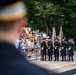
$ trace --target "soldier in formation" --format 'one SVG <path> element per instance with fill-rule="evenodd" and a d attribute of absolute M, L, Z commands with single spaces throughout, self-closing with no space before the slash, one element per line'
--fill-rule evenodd
<path fill-rule="evenodd" d="M 66 54 L 67 42 L 66 40 L 62 39 L 61 50 L 62 57 L 62 61 L 66 61 Z"/>
<path fill-rule="evenodd" d="M 56 39 L 54 45 L 54 53 L 55 61 L 59 61 L 59 48 L 60 44 L 58 40 L 59 39 Z"/>
<path fill-rule="evenodd" d="M 52 60 L 50 61 L 52 61 L 53 49 L 52 41 L 53 40 L 49 39 L 48 44 L 48 61 Z"/>
<path fill-rule="evenodd" d="M 41 47 L 42 53 L 42 61 L 46 61 L 46 47 L 47 49 L 46 45 L 45 40 L 44 38 L 41 43 Z"/>
<path fill-rule="evenodd" d="M 41 43 L 42 57 L 43 62 L 45 60 L 46 62 L 47 49 L 48 51 L 48 61 L 52 61 L 53 59 L 52 55 L 53 56 L 54 54 L 54 58 L 55 60 L 53 61 L 59 61 L 60 51 L 61 53 L 62 59 L 62 61 L 66 61 L 66 60 L 70 61 L 74 61 L 73 57 L 74 55 L 74 47 L 75 43 L 74 43 L 73 39 L 69 39 L 68 42 L 67 42 L 65 38 L 62 39 L 61 46 L 59 41 L 56 37 L 54 44 L 54 48 L 53 45 L 52 41 L 49 37 L 48 44 L 48 46 L 46 46 L 46 43 L 44 38 L 43 41 Z M 61 48 L 61 51 L 60 50 Z"/>
<path fill-rule="evenodd" d="M 68 61 L 73 61 L 74 59 L 73 60 L 74 50 L 74 41 L 73 43 L 72 39 L 69 39 L 67 44 L 68 54 Z"/>

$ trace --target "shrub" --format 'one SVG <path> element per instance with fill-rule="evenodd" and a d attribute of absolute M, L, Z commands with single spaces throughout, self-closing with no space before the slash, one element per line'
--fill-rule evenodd
<path fill-rule="evenodd" d="M 74 46 L 74 51 L 76 51 L 76 46 Z"/>

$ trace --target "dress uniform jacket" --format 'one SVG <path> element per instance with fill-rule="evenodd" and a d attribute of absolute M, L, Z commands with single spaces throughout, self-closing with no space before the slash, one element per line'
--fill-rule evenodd
<path fill-rule="evenodd" d="M 61 50 L 62 56 L 66 56 L 66 54 L 67 42 L 65 41 L 63 41 L 61 46 L 62 48 L 62 52 Z"/>
<path fill-rule="evenodd" d="M 46 55 L 46 49 L 47 49 L 45 41 L 44 40 L 41 44 L 42 54 L 45 55 Z"/>
<path fill-rule="evenodd" d="M 52 55 L 53 53 L 53 46 L 51 41 L 48 41 L 48 55 Z"/>
<path fill-rule="evenodd" d="M 54 55 L 60 56 L 59 55 L 59 49 L 60 43 L 59 42 L 55 42 L 54 45 Z"/>
<path fill-rule="evenodd" d="M 48 74 L 47 73 L 46 71 L 31 64 L 26 61 L 23 55 L 21 55 L 21 53 L 16 49 L 14 45 L 8 43 L 2 42 L 0 42 L 0 75 L 50 75 Z M 55 75 L 54 73 L 53 75 Z"/>
<path fill-rule="evenodd" d="M 74 46 L 73 42 L 68 42 L 67 45 L 68 51 L 70 56 L 73 56 L 74 54 L 73 48 Z"/>

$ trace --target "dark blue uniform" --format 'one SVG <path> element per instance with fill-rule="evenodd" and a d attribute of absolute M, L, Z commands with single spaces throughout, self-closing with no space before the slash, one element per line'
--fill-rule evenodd
<path fill-rule="evenodd" d="M 66 41 L 62 41 L 61 49 L 62 57 L 62 61 L 66 61 L 66 54 L 67 42 Z"/>
<path fill-rule="evenodd" d="M 58 41 L 54 43 L 54 51 L 55 61 L 59 61 L 59 49 L 60 43 Z"/>
<path fill-rule="evenodd" d="M 53 48 L 52 41 L 48 41 L 48 61 L 52 60 L 51 61 L 52 61 Z"/>
<path fill-rule="evenodd" d="M 46 49 L 47 49 L 45 41 L 44 40 L 41 44 L 42 56 L 42 60 L 45 60 L 46 62 Z"/>
<path fill-rule="evenodd" d="M 67 45 L 69 58 L 68 57 L 69 62 L 71 58 L 72 60 L 73 61 L 74 50 L 73 52 L 74 43 L 72 42 L 68 42 Z"/>

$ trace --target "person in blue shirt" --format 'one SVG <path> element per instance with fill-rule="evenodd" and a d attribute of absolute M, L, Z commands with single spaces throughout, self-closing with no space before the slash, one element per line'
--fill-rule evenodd
<path fill-rule="evenodd" d="M 22 39 L 20 37 L 19 42 L 19 48 L 21 51 L 23 47 L 22 44 Z"/>
<path fill-rule="evenodd" d="M 25 38 L 24 33 L 23 33 L 21 38 L 24 40 Z"/>

